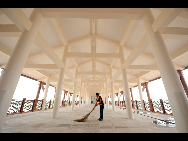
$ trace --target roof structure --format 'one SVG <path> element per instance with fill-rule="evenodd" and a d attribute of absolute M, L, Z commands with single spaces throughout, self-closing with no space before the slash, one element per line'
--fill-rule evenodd
<path fill-rule="evenodd" d="M 78 86 L 81 87 L 81 82 L 85 82 L 85 86 L 89 95 L 95 95 L 96 92 L 102 92 L 105 82 L 109 85 L 112 80 L 114 83 L 115 92 L 118 92 L 118 88 L 123 88 L 122 82 L 121 65 L 125 68 L 127 69 L 127 75 L 130 88 L 137 85 L 136 77 L 140 78 L 141 82 L 146 82 L 161 76 L 151 48 L 142 19 L 144 15 L 144 10 L 141 8 L 89 8 L 39 8 L 38 10 L 42 13 L 43 19 L 29 55 L 23 70 L 23 74 L 41 81 L 46 82 L 47 77 L 50 77 L 50 85 L 57 86 L 60 67 L 65 67 L 65 73 L 63 85 L 63 89 L 73 91 L 73 82 L 77 81 Z M 174 64 L 175 68 L 181 70 L 188 66 L 188 8 L 150 8 L 155 19 L 155 20 L 152 26 L 154 30 L 161 33 Z M 4 68 L 21 34 L 24 29 L 30 29 L 32 23 L 29 18 L 34 8 L 11 8 L 9 13 L 1 9 L 0 14 L 0 67 Z M 67 61 L 65 65 L 62 61 L 62 59 L 65 46 L 68 46 Z M 121 64 L 119 46 L 123 46 L 123 51 L 125 59 L 124 64 Z M 13 18 L 11 20 L 9 14 L 13 14 Z"/>

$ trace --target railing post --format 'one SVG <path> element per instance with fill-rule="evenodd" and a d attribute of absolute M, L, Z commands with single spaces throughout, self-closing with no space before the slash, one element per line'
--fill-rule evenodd
<path fill-rule="evenodd" d="M 24 106 L 26 98 L 23 98 L 20 110 L 20 113 L 24 112 L 23 111 Z"/>
<path fill-rule="evenodd" d="M 36 106 L 35 107 L 36 99 L 34 99 L 32 108 L 32 112 L 36 111 L 35 110 L 35 108 Z"/>
<path fill-rule="evenodd" d="M 145 103 L 145 101 L 143 99 L 144 110 L 146 110 Z"/>
<path fill-rule="evenodd" d="M 152 99 L 149 99 L 149 101 L 150 111 L 154 112 L 154 109 Z"/>
<path fill-rule="evenodd" d="M 50 99 L 49 106 L 48 108 L 50 109 L 51 105 L 51 101 Z"/>
<path fill-rule="evenodd" d="M 138 105 L 137 100 L 135 100 L 136 102 L 136 107 L 138 110 Z"/>
<path fill-rule="evenodd" d="M 41 110 L 43 105 L 44 99 L 42 99 L 41 107 L 40 110 Z M 45 108 L 45 105 L 44 106 Z"/>
<path fill-rule="evenodd" d="M 163 100 L 161 98 L 160 101 L 163 113 L 163 114 L 167 113 L 165 111 L 164 103 L 163 105 Z"/>

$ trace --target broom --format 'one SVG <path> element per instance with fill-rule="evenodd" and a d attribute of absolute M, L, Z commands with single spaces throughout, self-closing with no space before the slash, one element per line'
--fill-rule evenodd
<path fill-rule="evenodd" d="M 82 118 L 80 119 L 73 120 L 76 122 L 85 122 L 88 117 L 92 111 L 95 109 L 96 105 L 95 105 L 93 109 L 91 111 L 91 112 L 90 112 Z"/>

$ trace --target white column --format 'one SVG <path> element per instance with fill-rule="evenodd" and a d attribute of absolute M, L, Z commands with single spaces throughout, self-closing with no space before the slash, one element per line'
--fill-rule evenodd
<path fill-rule="evenodd" d="M 129 90 L 129 86 L 128 82 L 126 69 L 122 69 L 124 68 L 121 66 L 122 70 L 122 76 L 123 82 L 124 94 L 125 98 L 126 110 L 128 118 L 129 119 L 133 119 L 133 115 L 132 108 L 131 99 Z M 124 47 L 120 46 L 120 51 L 121 55 L 120 60 L 122 65 L 124 63 L 124 59 L 123 48 Z"/>
<path fill-rule="evenodd" d="M 69 105 L 70 100 L 69 102 L 70 94 L 70 89 L 68 87 L 68 93 L 67 91 L 68 97 L 68 103 L 67 104 Z"/>
<path fill-rule="evenodd" d="M 184 90 L 172 61 L 164 41 L 160 33 L 156 32 L 154 33 L 152 26 L 153 21 L 154 23 L 154 18 L 152 14 L 150 9 L 146 9 L 146 13 L 144 17 L 143 18 L 143 22 L 147 32 L 148 37 L 152 46 L 151 46 L 160 72 L 165 88 L 172 110 L 173 116 L 175 120 L 176 127 L 179 133 L 180 132 L 188 132 L 188 103 Z"/>
<path fill-rule="evenodd" d="M 144 107 L 143 98 L 141 86 L 140 78 L 137 77 L 137 82 L 140 96 L 141 103 L 142 109 L 142 111 L 145 111 Z"/>
<path fill-rule="evenodd" d="M 106 107 L 108 108 L 109 107 L 108 94 L 108 89 L 106 84 Z"/>
<path fill-rule="evenodd" d="M 119 102 L 118 100 L 119 106 L 120 108 L 120 88 L 118 88 L 118 98 Z"/>
<path fill-rule="evenodd" d="M 22 33 L 8 61 L 2 74 L 0 78 L 0 129 L 1 131 L 6 115 L 8 114 L 6 114 L 12 98 L 19 79 L 24 66 L 27 58 L 31 49 L 31 45 L 32 45 L 34 41 L 40 25 L 43 17 L 42 16 L 37 10 L 38 9 L 34 9 L 30 17 L 31 22 L 33 23 L 29 31 L 25 30 Z"/>
<path fill-rule="evenodd" d="M 80 87 L 79 96 L 79 106 L 77 107 L 81 108 L 81 99 L 82 89 Z"/>
<path fill-rule="evenodd" d="M 123 83 L 124 93 L 126 106 L 126 110 L 128 118 L 129 119 L 133 119 L 133 115 L 132 108 L 131 99 L 130 95 L 128 82 L 127 77 L 126 69 L 122 69 L 122 73 Z"/>
<path fill-rule="evenodd" d="M 59 75 L 58 82 L 56 90 L 55 98 L 52 114 L 52 118 L 58 118 L 60 104 L 62 91 L 64 78 L 65 70 L 65 68 L 61 68 L 60 69 Z M 63 57 L 62 55 L 62 60 L 64 64 L 64 67 L 66 66 L 66 62 L 67 60 L 66 55 L 68 51 L 68 46 L 67 44 L 64 48 Z"/>
<path fill-rule="evenodd" d="M 43 101 L 42 110 L 46 109 L 45 108 L 46 99 L 48 91 L 49 85 L 49 76 L 47 79 L 46 86 L 44 94 L 44 99 L 43 97 L 44 100 Z"/>
<path fill-rule="evenodd" d="M 77 83 L 75 81 L 74 83 L 74 89 L 73 87 L 74 91 L 73 89 L 72 103 L 72 111 L 74 111 L 75 103 L 76 90 Z"/>
<path fill-rule="evenodd" d="M 112 110 L 115 111 L 115 99 L 114 86 L 112 81 L 111 83 L 111 98 L 112 106 Z"/>
<path fill-rule="evenodd" d="M 59 109 L 60 105 L 61 97 L 63 85 L 64 76 L 65 70 L 66 69 L 62 68 L 60 70 L 58 82 L 56 90 L 55 99 L 53 108 L 52 117 L 53 118 L 58 118 Z"/>
<path fill-rule="evenodd" d="M 105 84 L 103 84 L 102 97 L 102 99 L 105 107 Z"/>

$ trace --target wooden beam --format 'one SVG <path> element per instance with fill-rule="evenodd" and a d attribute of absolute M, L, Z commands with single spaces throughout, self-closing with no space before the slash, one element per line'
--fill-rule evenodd
<path fill-rule="evenodd" d="M 171 55 L 170 55 L 173 61 L 177 59 L 188 52 L 188 44 L 186 44 L 186 45 L 182 47 L 175 51 L 176 52 L 171 53 Z"/>
<path fill-rule="evenodd" d="M 108 72 L 99 72 L 95 71 L 97 72 L 91 71 L 89 72 L 78 72 L 78 75 L 110 75 L 110 73 Z"/>
<path fill-rule="evenodd" d="M 57 54 L 56 54 L 52 48 L 40 33 L 39 31 L 36 37 L 35 43 L 40 49 L 41 47 L 41 49 L 54 63 L 60 68 L 64 68 L 64 64 Z"/>
<path fill-rule="evenodd" d="M 183 35 L 188 35 L 188 28 L 178 27 L 166 27 L 162 33 L 163 34 L 170 34 Z"/>
<path fill-rule="evenodd" d="M 137 20 L 130 20 L 128 21 L 126 26 L 122 37 L 120 41 L 120 44 L 122 47 L 129 36 L 132 32 L 137 22 Z"/>
<path fill-rule="evenodd" d="M 33 69 L 40 70 L 53 69 L 59 69 L 59 67 L 55 64 L 25 64 L 24 67 L 24 69 Z"/>
<path fill-rule="evenodd" d="M 173 39 L 184 40 L 188 40 L 188 28 L 176 27 L 166 27 L 162 33 L 163 38 L 166 39 Z"/>
<path fill-rule="evenodd" d="M 74 82 L 76 82 L 76 79 L 73 75 L 69 70 L 68 68 L 65 68 L 65 72 L 68 77 Z"/>
<path fill-rule="evenodd" d="M 96 34 L 95 36 L 97 37 L 95 38 L 104 42 L 109 43 L 116 46 L 119 46 L 121 44 L 117 41 L 106 37 Z"/>
<path fill-rule="evenodd" d="M 7 57 L 11 57 L 10 56 L 12 52 L 12 50 L 10 50 L 10 49 L 6 47 L 1 44 L 0 45 L 0 53 L 2 53 L 6 55 Z M 41 70 L 35 70 L 36 72 L 41 74 L 42 75 L 46 77 L 49 77 L 51 75 L 46 72 L 47 71 Z M 33 64 L 29 61 L 26 61 L 26 64 Z M 1 67 L 5 67 L 6 63 L 2 65 L 1 66 Z"/>
<path fill-rule="evenodd" d="M 144 13 L 143 9 L 139 8 L 57 8 L 40 8 L 40 11 L 44 18 L 79 18 L 96 19 L 125 19 L 138 20 L 142 20 Z"/>
<path fill-rule="evenodd" d="M 95 35 L 97 30 L 97 19 L 90 19 L 90 33 L 93 35 Z"/>
<path fill-rule="evenodd" d="M 50 18 L 51 21 L 53 25 L 55 30 L 56 30 L 57 33 L 64 45 L 64 46 L 68 44 L 68 41 L 63 30 L 58 18 Z"/>
<path fill-rule="evenodd" d="M 0 24 L 0 37 L 19 37 L 21 35 L 22 31 L 14 24 Z"/>
<path fill-rule="evenodd" d="M 32 23 L 26 15 L 22 10 L 21 8 L 0 8 L 1 11 L 15 24 L 21 31 L 26 30 L 28 30 L 29 31 L 32 25 Z"/>
<path fill-rule="evenodd" d="M 184 8 L 167 8 L 163 10 L 156 19 L 153 23 L 152 25 L 154 32 L 158 32 L 162 33 L 165 28 L 184 10 Z"/>
<path fill-rule="evenodd" d="M 129 67 L 140 54 L 149 46 L 149 41 L 146 33 L 139 42 L 135 48 L 127 58 L 123 64 L 124 65 L 122 65 L 124 69 L 125 67 L 125 69 Z"/>
<path fill-rule="evenodd" d="M 106 81 L 102 80 L 84 80 L 83 82 L 98 83 L 104 83 Z"/>
<path fill-rule="evenodd" d="M 131 65 L 126 69 L 130 70 L 134 70 L 147 71 L 153 71 L 157 70 L 158 71 L 159 70 L 157 66 L 158 65 Z"/>
<path fill-rule="evenodd" d="M 151 60 L 156 61 L 154 55 L 150 53 L 143 51 L 140 55 L 146 58 Z M 134 47 L 129 46 L 125 44 L 124 44 L 123 48 L 128 51 L 132 52 L 134 49 Z"/>
<path fill-rule="evenodd" d="M 67 58 L 115 58 L 113 57 L 119 58 L 119 53 L 82 53 L 72 52 L 68 52 L 67 54 Z"/>
<path fill-rule="evenodd" d="M 91 39 L 92 35 L 90 34 L 88 35 L 86 35 L 72 40 L 68 41 L 68 44 L 71 45 L 82 42 L 86 40 Z"/>
<path fill-rule="evenodd" d="M 29 55 L 27 59 L 28 60 L 36 58 L 40 56 L 45 55 L 45 53 L 41 50 L 42 51 L 38 51 L 30 54 Z M 62 49 L 64 47 L 63 44 L 63 43 L 60 44 L 52 47 L 53 50 L 55 51 L 59 49 Z"/>

